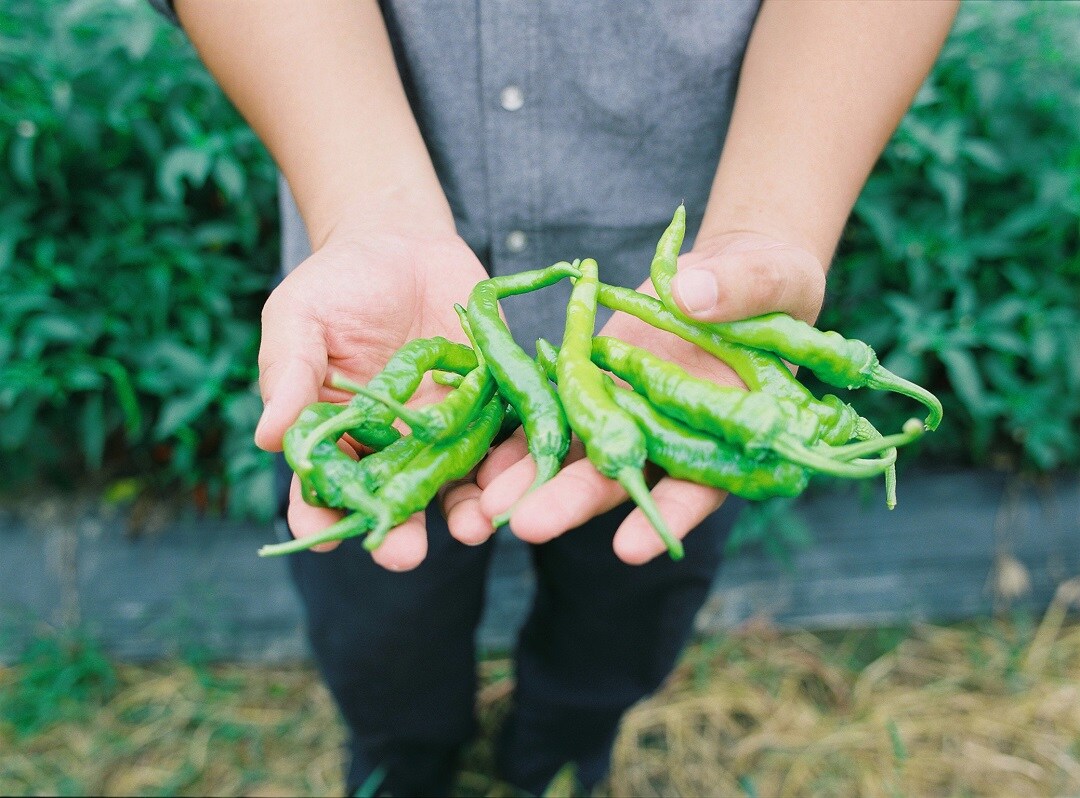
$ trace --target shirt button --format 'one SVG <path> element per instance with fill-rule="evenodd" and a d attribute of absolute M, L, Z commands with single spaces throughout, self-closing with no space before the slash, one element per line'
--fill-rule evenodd
<path fill-rule="evenodd" d="M 507 85 L 500 93 L 500 103 L 503 109 L 509 111 L 516 111 L 523 107 L 524 103 L 524 96 L 521 88 L 515 85 Z"/>
<path fill-rule="evenodd" d="M 519 253 L 525 250 L 528 243 L 528 237 L 523 231 L 515 230 L 508 233 L 505 240 L 506 248 L 512 253 Z"/>

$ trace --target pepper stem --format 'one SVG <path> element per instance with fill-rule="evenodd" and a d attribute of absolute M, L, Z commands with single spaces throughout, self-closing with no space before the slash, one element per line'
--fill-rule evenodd
<path fill-rule="evenodd" d="M 879 364 L 870 372 L 868 380 L 862 387 L 891 391 L 909 397 L 923 404 L 930 412 L 924 423 L 928 430 L 935 430 L 942 419 L 943 413 L 942 405 L 936 396 L 921 386 L 903 378 L 890 371 Z"/>
<path fill-rule="evenodd" d="M 391 528 L 390 521 L 386 519 L 377 524 L 368 536 L 364 540 L 362 545 L 368 552 L 373 551 L 379 547 L 385 540 Z"/>
<path fill-rule="evenodd" d="M 539 455 L 535 460 L 537 470 L 535 478 L 524 494 L 519 498 L 505 511 L 492 519 L 493 527 L 497 528 L 506 524 L 524 498 L 535 489 L 555 476 L 561 468 L 561 461 L 553 455 Z"/>
<path fill-rule="evenodd" d="M 817 450 L 810 449 L 793 440 L 777 440 L 772 443 L 771 448 L 778 454 L 792 462 L 828 475 L 851 478 L 867 478 L 885 472 L 895 461 L 895 457 L 884 456 L 880 459 L 848 462 L 837 460 Z"/>
<path fill-rule="evenodd" d="M 902 432 L 884 436 L 871 426 L 866 430 L 859 429 L 861 442 L 836 446 L 822 447 L 821 451 L 832 458 L 845 461 L 849 461 L 878 453 L 890 448 L 906 445 L 922 437 L 926 430 L 922 422 L 917 419 L 912 419 L 905 423 Z"/>
<path fill-rule="evenodd" d="M 415 410 L 382 393 L 376 392 L 339 374 L 335 374 L 331 379 L 331 386 L 362 396 L 382 404 L 404 421 L 415 433 L 418 429 L 423 433 L 429 431 L 427 421 L 422 411 Z"/>
<path fill-rule="evenodd" d="M 655 503 L 644 478 L 643 472 L 635 468 L 630 467 L 621 469 L 614 477 L 627 492 L 635 503 L 642 511 L 666 546 L 668 553 L 672 560 L 678 561 L 684 557 L 684 550 L 682 542 L 672 534 Z"/>
<path fill-rule="evenodd" d="M 895 509 L 897 501 L 896 496 L 897 477 L 895 463 L 884 472 L 886 507 L 890 510 Z M 878 440 L 882 438 L 881 433 L 864 417 L 859 416 L 856 423 L 855 436 L 862 441 Z M 891 453 L 895 458 L 895 449 Z"/>
<path fill-rule="evenodd" d="M 319 442 L 332 436 L 335 443 L 345 431 L 362 420 L 362 415 L 347 407 L 339 413 L 327 419 L 313 428 L 301 441 L 297 449 L 296 460 L 297 458 L 296 470 L 302 475 L 310 474 L 314 466 L 310 456 Z"/>
<path fill-rule="evenodd" d="M 341 540 L 363 534 L 369 527 L 373 520 L 371 516 L 360 512 L 355 512 L 341 519 L 317 534 L 282 543 L 268 545 L 261 547 L 258 551 L 258 556 L 263 557 L 276 556 L 294 553 L 306 550 L 313 546 L 328 542 Z"/>

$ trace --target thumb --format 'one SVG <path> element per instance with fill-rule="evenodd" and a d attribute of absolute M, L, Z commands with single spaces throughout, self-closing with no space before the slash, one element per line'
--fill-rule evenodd
<path fill-rule="evenodd" d="M 267 451 L 281 451 L 283 434 L 307 405 L 317 401 L 327 370 L 326 344 L 315 323 L 297 324 L 295 320 L 280 319 L 264 313 L 263 324 L 263 336 L 259 353 L 259 385 L 264 407 L 254 435 L 256 445 Z"/>
<path fill-rule="evenodd" d="M 765 240 L 735 240 L 714 253 L 691 252 L 681 259 L 678 271 L 671 284 L 675 301 L 686 315 L 697 321 L 712 322 L 733 321 L 773 312 L 782 312 L 812 323 L 817 317 L 824 297 L 825 271 L 819 259 L 806 249 L 769 239 Z"/>

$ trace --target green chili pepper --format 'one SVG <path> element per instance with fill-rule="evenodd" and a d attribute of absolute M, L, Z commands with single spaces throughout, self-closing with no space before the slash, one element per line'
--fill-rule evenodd
<path fill-rule="evenodd" d="M 530 490 L 545 482 L 557 473 L 569 449 L 570 431 L 562 406 L 554 390 L 538 365 L 516 342 L 499 313 L 498 300 L 505 296 L 524 293 L 551 285 L 566 277 L 579 275 L 577 269 L 569 263 L 561 262 L 544 269 L 490 278 L 479 282 L 470 293 L 467 309 L 467 315 L 478 349 L 482 352 L 500 393 L 515 410 L 525 430 L 529 451 L 536 464 L 537 473 Z M 512 513 L 512 508 L 493 520 L 496 526 L 503 525 Z"/>
<path fill-rule="evenodd" d="M 500 396 L 494 396 L 464 432 L 456 439 L 430 444 L 414 457 L 407 469 L 395 475 L 384 484 L 378 494 L 378 498 L 389 510 L 364 541 L 364 547 L 371 551 L 379 546 L 390 529 L 406 521 L 413 513 L 423 510 L 436 496 L 440 488 L 448 482 L 465 477 L 486 455 L 503 422 L 506 405 Z"/>
<path fill-rule="evenodd" d="M 412 396 L 425 373 L 433 368 L 466 372 L 476 366 L 475 356 L 469 348 L 440 337 L 413 339 L 397 350 L 384 367 L 368 384 L 367 388 L 385 395 L 402 403 Z M 296 447 L 294 470 L 300 473 L 311 469 L 310 452 L 321 439 L 337 440 L 346 431 L 360 443 L 381 449 L 401 436 L 391 425 L 395 415 L 379 402 L 357 395 L 339 413 L 313 429 Z"/>
<path fill-rule="evenodd" d="M 557 357 L 558 394 L 571 427 L 584 444 L 587 456 L 600 474 L 618 482 L 641 509 L 665 544 L 672 559 L 681 559 L 684 553 L 681 541 L 671 533 L 651 496 L 643 474 L 647 453 L 645 437 L 633 418 L 615 403 L 606 387 L 604 374 L 590 359 L 596 317 L 598 281 L 596 260 L 586 258 L 579 266 L 581 276 L 576 281 L 568 304 L 563 344 Z"/>
<path fill-rule="evenodd" d="M 497 445 L 512 435 L 521 424 L 520 419 L 512 406 L 508 406 L 500 432 L 493 441 L 493 445 Z M 433 382 L 450 387 L 460 387 L 463 378 L 458 374 L 450 372 L 435 371 L 431 374 Z"/>
<path fill-rule="evenodd" d="M 921 403 L 930 411 L 924 424 L 931 430 L 937 428 L 942 416 L 942 408 L 939 400 L 929 391 L 885 369 L 879 362 L 875 352 L 869 345 L 856 339 L 847 339 L 835 332 L 823 332 L 811 325 L 783 313 L 771 313 L 739 321 L 708 324 L 709 328 L 733 342 L 770 351 L 791 362 L 809 369 L 822 381 L 837 387 L 882 389 L 905 395 Z M 656 253 L 651 265 L 652 282 L 661 300 L 673 313 L 685 317 L 673 298 L 670 284 L 677 271 L 677 260 L 684 236 L 686 222 L 684 206 L 680 205 L 657 245 Z"/>
<path fill-rule="evenodd" d="M 453 388 L 460 387 L 464 378 L 459 374 L 453 372 L 439 371 L 432 371 L 431 374 L 432 381 L 440 385 Z"/>
<path fill-rule="evenodd" d="M 425 445 L 410 461 L 407 468 L 391 476 L 378 493 L 372 517 L 360 517 L 360 512 L 347 516 L 316 535 L 262 547 L 259 556 L 274 556 L 298 552 L 319 544 L 356 536 L 370 530 L 362 545 L 372 551 L 381 544 L 390 530 L 404 522 L 414 513 L 424 509 L 446 482 L 462 478 L 476 466 L 486 453 L 503 420 L 505 405 L 497 395 L 487 405 L 463 434 L 455 440 Z"/>
<path fill-rule="evenodd" d="M 888 469 L 896 459 L 885 457 L 880 461 L 844 462 L 829 456 L 827 446 L 811 449 L 805 440 L 790 434 L 790 415 L 774 397 L 761 392 L 750 392 L 722 386 L 690 375 L 681 368 L 639 348 L 608 337 L 597 337 L 593 343 L 593 357 L 597 365 L 617 375 L 646 397 L 663 412 L 692 427 L 716 435 L 745 448 L 748 454 L 775 453 L 801 466 L 836 476 L 860 478 L 876 475 Z"/>
<path fill-rule="evenodd" d="M 365 456 L 359 461 L 357 476 L 370 491 L 377 494 L 382 485 L 395 474 L 405 469 L 414 457 L 428 444 L 424 441 L 411 434 L 402 437 L 383 449 Z"/>
<path fill-rule="evenodd" d="M 495 393 L 496 385 L 488 370 L 481 351 L 474 348 L 477 365 L 464 376 L 460 385 L 441 401 L 419 409 L 410 408 L 386 395 L 338 375 L 332 378 L 331 385 L 369 398 L 386 406 L 393 414 L 407 423 L 415 437 L 426 442 L 436 442 L 451 438 L 459 434 Z M 467 336 L 472 339 L 464 309 L 459 305 L 455 305 Z"/>
<path fill-rule="evenodd" d="M 653 326 L 683 338 L 730 365 L 742 381 L 752 390 L 760 390 L 810 410 L 819 418 L 822 440 L 828 443 L 844 443 L 851 438 L 857 426 L 858 415 L 852 407 L 833 395 L 827 395 L 818 400 L 795 377 L 779 357 L 772 353 L 732 343 L 705 326 L 675 315 L 657 299 L 632 289 L 600 283 L 598 302 L 611 309 L 632 315 Z"/>
<path fill-rule="evenodd" d="M 359 512 L 355 512 L 345 516 L 330 526 L 315 535 L 276 544 L 263 545 L 258 551 L 259 557 L 278 556 L 303 551 L 322 543 L 350 538 L 366 533 L 374 526 L 374 522 L 370 516 Z"/>
<path fill-rule="evenodd" d="M 331 403 L 322 402 L 311 404 L 303 410 L 295 423 L 286 431 L 283 441 L 283 448 L 286 459 L 300 477 L 301 492 L 305 502 L 313 506 L 348 507 L 355 509 L 369 508 L 369 493 L 363 480 L 358 477 L 360 464 L 339 448 L 335 441 L 325 439 L 319 440 L 309 454 L 311 465 L 302 471 L 298 468 L 297 453 L 299 442 L 305 440 L 312 430 L 341 412 L 341 406 Z"/>
<path fill-rule="evenodd" d="M 644 397 L 630 390 L 616 386 L 609 376 L 604 378 L 616 404 L 633 417 L 645 436 L 648 460 L 656 464 L 672 477 L 687 480 L 725 490 L 747 499 L 758 500 L 776 496 L 795 497 L 804 490 L 809 480 L 809 474 L 805 469 L 778 458 L 761 460 L 746 456 L 741 450 L 721 439 L 706 435 L 662 414 Z M 551 379 L 556 379 L 555 365 L 557 352 L 551 343 L 541 338 L 537 343 L 537 358 Z"/>

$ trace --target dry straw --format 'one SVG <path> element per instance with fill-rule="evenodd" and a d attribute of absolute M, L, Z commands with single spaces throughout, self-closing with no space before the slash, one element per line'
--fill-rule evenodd
<path fill-rule="evenodd" d="M 838 649 L 809 634 L 747 634 L 728 640 L 710 654 L 699 648 L 682 665 L 662 694 L 638 706 L 625 720 L 616 748 L 610 794 L 621 796 L 759 795 L 764 796 L 1054 796 L 1080 793 L 1080 628 L 1065 626 L 1066 612 L 1080 600 L 1080 580 L 1064 583 L 1030 640 L 1002 623 L 979 628 L 916 627 L 896 648 L 855 672 L 837 659 Z"/>
<path fill-rule="evenodd" d="M 660 694 L 634 708 L 625 719 L 616 745 L 611 779 L 597 794 L 619 796 L 1047 796 L 1080 794 L 1080 626 L 1069 624 L 1067 614 L 1080 600 L 1080 580 L 1065 583 L 1036 627 L 990 621 L 958 627 L 921 626 L 896 635 L 886 653 L 867 658 L 863 646 L 873 632 L 837 634 L 781 633 L 762 625 L 694 645 Z M 146 667 L 120 666 L 111 697 L 23 736 L 0 718 L 0 794 L 340 795 L 343 733 L 329 697 L 310 668 L 192 667 L 174 663 Z M 485 734 L 469 753 L 457 794 L 506 797 L 515 793 L 491 777 L 491 738 L 512 699 L 513 680 L 507 660 L 489 660 L 482 665 L 479 707 Z M 0 693 L 11 691 L 25 670 L 0 667 Z M 564 781 L 551 795 L 572 795 Z"/>

